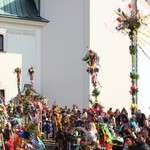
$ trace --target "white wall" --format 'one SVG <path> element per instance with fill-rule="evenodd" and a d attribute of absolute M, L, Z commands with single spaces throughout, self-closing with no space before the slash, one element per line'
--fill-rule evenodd
<path fill-rule="evenodd" d="M 89 14 L 88 11 L 88 1 L 86 0 L 79 1 L 75 0 L 62 0 L 64 1 L 56 0 L 42 0 L 42 7 L 41 11 L 43 17 L 44 17 L 50 21 L 43 30 L 42 41 L 42 91 L 49 99 L 50 105 L 55 101 L 62 106 L 66 105 L 70 107 L 75 103 L 81 108 L 88 106 L 89 88 L 88 76 L 86 72 L 86 67 L 82 60 L 84 55 L 88 49 L 88 42 L 89 32 L 88 25 L 89 27 L 87 15 Z"/>
<path fill-rule="evenodd" d="M 142 26 L 140 30 L 142 32 L 138 34 L 139 38 L 138 39 L 138 45 L 139 43 L 140 47 L 138 47 L 138 65 L 139 79 L 138 83 L 139 89 L 138 98 L 139 110 L 140 108 L 142 112 L 146 113 L 147 116 L 150 115 L 150 96 L 149 92 L 150 78 L 149 79 L 150 75 L 149 69 L 150 67 L 150 53 L 149 49 L 150 43 L 150 37 L 149 39 L 150 34 L 149 31 L 150 27 L 150 23 L 149 19 L 147 20 L 145 20 L 148 26 Z M 150 5 L 146 5 L 148 4 L 144 1 L 140 0 L 138 2 L 138 8 L 140 12 L 142 15 L 146 15 L 150 13 Z M 139 48 L 141 47 L 142 49 Z M 143 33 L 145 34 L 142 34 Z M 145 40 L 142 40 L 143 39 Z"/>
<path fill-rule="evenodd" d="M 101 90 L 101 95 L 99 96 L 99 100 L 104 106 L 107 111 L 111 106 L 115 111 L 116 108 L 120 108 L 121 110 L 124 106 L 130 113 L 131 97 L 131 96 L 129 92 L 131 84 L 130 77 L 129 77 L 131 69 L 131 60 L 129 52 L 129 42 L 128 37 L 123 35 L 115 30 L 117 24 L 116 20 L 117 16 L 114 11 L 123 6 L 127 4 L 127 1 L 126 3 L 121 1 L 113 1 L 107 0 L 103 1 L 95 0 L 94 1 L 90 1 L 90 47 L 98 53 L 100 57 L 100 61 L 101 69 L 99 75 L 99 79 L 102 87 Z"/>
<path fill-rule="evenodd" d="M 125 107 L 130 113 L 130 106 L 132 102 L 130 93 L 129 92 L 131 84 L 130 74 L 131 68 L 131 57 L 129 53 L 129 47 L 130 43 L 128 37 L 116 31 L 115 28 L 117 24 L 115 11 L 120 7 L 125 10 L 127 9 L 127 5 L 132 1 L 128 0 L 125 1 L 121 0 L 104 0 L 106 1 L 94 0 L 89 1 L 87 0 L 82 1 L 72 0 L 73 1 L 65 0 L 62 1 L 58 0 L 42 0 L 41 15 L 50 21 L 42 30 L 42 92 L 48 97 L 51 105 L 54 101 L 63 106 L 68 105 L 70 106 L 74 103 L 78 104 L 81 108 L 88 105 L 89 87 L 89 81 L 86 69 L 87 67 L 81 60 L 89 48 L 97 52 L 100 56 L 100 61 L 101 67 L 99 79 L 102 86 L 101 90 L 101 94 L 99 98 L 100 102 L 104 105 L 106 110 L 110 107 L 116 109 Z M 144 98 L 145 93 L 144 87 L 140 95 L 139 94 L 140 100 Z M 139 82 L 140 89 L 145 85 L 145 81 L 141 80 Z M 144 72 L 139 68 L 139 73 Z M 145 60 L 144 64 L 148 64 Z M 141 78 L 145 78 L 143 74 Z M 140 66 L 143 66 L 141 62 Z M 140 104 L 139 108 L 142 108 Z M 91 86 L 90 90 L 92 90 Z"/>
<path fill-rule="evenodd" d="M 22 69 L 21 86 L 21 90 L 23 90 L 24 84 L 26 84 L 30 83 L 30 78 L 28 74 L 28 69 L 31 65 L 32 66 L 34 67 L 36 72 L 35 77 L 35 82 L 34 87 L 37 92 L 41 93 L 41 80 L 40 82 L 41 76 L 41 48 L 41 42 L 40 38 L 41 31 L 41 27 L 37 27 L 28 25 L 25 25 L 13 23 L 11 25 L 7 23 L 1 23 L 0 26 L 0 32 L 4 31 L 4 47 L 5 53 L 1 53 L 0 59 L 1 57 L 4 59 L 1 59 L 3 66 L 0 67 L 1 69 L 5 69 L 2 67 L 6 66 L 5 71 L 0 74 L 4 77 L 0 79 L 0 80 L 4 85 L 6 84 L 9 90 L 7 90 L 7 98 L 9 101 L 11 97 L 15 97 L 17 92 L 17 82 L 15 78 L 14 77 L 14 73 L 13 73 L 15 68 L 19 67 Z"/>
<path fill-rule="evenodd" d="M 130 80 L 129 76 L 130 70 L 130 57 L 128 47 L 129 43 L 128 38 L 126 38 L 122 35 L 114 32 L 115 25 L 112 17 L 114 12 L 115 6 L 119 6 L 119 3 L 114 3 L 107 0 L 102 2 L 98 0 L 90 1 L 90 6 L 88 1 L 70 1 L 66 0 L 62 2 L 58 0 L 46 0 L 42 2 L 42 9 L 43 7 L 42 15 L 50 21 L 46 26 L 43 31 L 42 40 L 43 38 L 42 47 L 43 52 L 42 55 L 42 62 L 43 66 L 42 75 L 43 73 L 42 79 L 43 83 L 42 84 L 43 89 L 42 90 L 50 99 L 51 104 L 55 101 L 61 105 L 72 105 L 72 103 L 77 103 L 81 108 L 88 105 L 88 97 L 90 93 L 88 89 L 89 85 L 88 75 L 86 71 L 87 67 L 81 60 L 89 48 L 93 49 L 99 53 L 101 59 L 100 60 L 102 69 L 100 75 L 100 81 L 102 85 L 100 100 L 107 110 L 110 107 L 117 108 L 121 108 L 125 107 L 129 110 L 130 109 L 131 99 L 129 92 L 130 88 Z M 88 43 L 90 38 L 90 48 Z"/>
<path fill-rule="evenodd" d="M 3 90 L 4 88 L 5 92 L 5 101 L 6 105 L 9 100 L 17 95 L 17 77 L 15 73 L 14 74 L 14 69 L 18 67 L 21 67 L 22 65 L 22 55 L 20 54 L 10 54 L 3 52 L 1 52 L 0 55 L 0 65 L 1 63 L 0 68 L 1 71 L 0 76 L 0 89 Z"/>
<path fill-rule="evenodd" d="M 99 76 L 100 81 L 102 86 L 101 90 L 101 94 L 99 98 L 100 102 L 104 105 L 107 110 L 109 107 L 116 108 L 126 107 L 130 113 L 131 96 L 129 93 L 131 82 L 129 75 L 131 70 L 131 58 L 129 52 L 129 48 L 130 43 L 127 34 L 126 36 L 121 33 L 118 33 L 115 29 L 117 23 L 116 19 L 117 17 L 114 11 L 120 8 L 125 11 L 128 11 L 128 4 L 132 1 L 126 0 L 127 1 L 118 0 L 114 1 L 106 0 L 102 2 L 98 0 L 94 0 L 96 1 L 91 1 L 91 6 L 90 10 L 91 10 L 90 16 L 91 20 L 90 25 L 90 47 L 98 52 L 101 58 L 100 60 L 101 64 L 101 72 Z M 150 22 L 147 20 L 148 27 L 143 28 L 141 30 L 145 35 L 138 33 L 139 38 L 137 43 L 141 46 L 148 56 L 147 57 L 138 46 L 138 72 L 140 76 L 138 83 L 139 92 L 138 93 L 138 108 L 148 116 L 150 113 L 150 105 L 149 101 L 150 97 L 149 92 L 149 86 L 150 82 L 149 77 L 150 75 L 148 69 L 150 66 L 150 59 L 149 44 L 150 42 L 149 37 L 144 36 L 149 34 L 148 29 L 149 31 Z M 150 8 L 145 2 L 141 0 L 142 1 L 138 1 L 138 8 L 141 14 L 149 14 Z"/>

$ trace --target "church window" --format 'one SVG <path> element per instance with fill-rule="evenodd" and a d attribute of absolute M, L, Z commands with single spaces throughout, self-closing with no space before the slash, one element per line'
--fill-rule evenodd
<path fill-rule="evenodd" d="M 4 37 L 1 33 L 0 36 L 0 51 L 4 51 Z"/>

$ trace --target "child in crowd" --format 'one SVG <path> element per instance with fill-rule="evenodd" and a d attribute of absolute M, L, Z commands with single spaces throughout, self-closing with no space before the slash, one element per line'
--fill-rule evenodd
<path fill-rule="evenodd" d="M 46 137 L 48 140 L 51 135 L 52 137 L 52 121 L 50 120 L 49 122 L 47 118 L 46 117 L 46 122 L 43 127 L 45 133 L 46 135 Z"/>

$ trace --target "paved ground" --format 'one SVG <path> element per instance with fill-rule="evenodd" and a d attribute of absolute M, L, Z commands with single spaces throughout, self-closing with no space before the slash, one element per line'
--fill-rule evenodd
<path fill-rule="evenodd" d="M 45 140 L 43 141 L 45 145 L 46 149 L 47 150 L 56 150 L 57 148 L 57 143 L 52 139 L 47 139 L 49 140 Z"/>

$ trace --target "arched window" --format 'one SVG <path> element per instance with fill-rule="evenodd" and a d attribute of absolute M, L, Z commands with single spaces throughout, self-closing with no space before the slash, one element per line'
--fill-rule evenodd
<path fill-rule="evenodd" d="M 0 34 L 0 51 L 4 51 L 4 35 Z"/>

